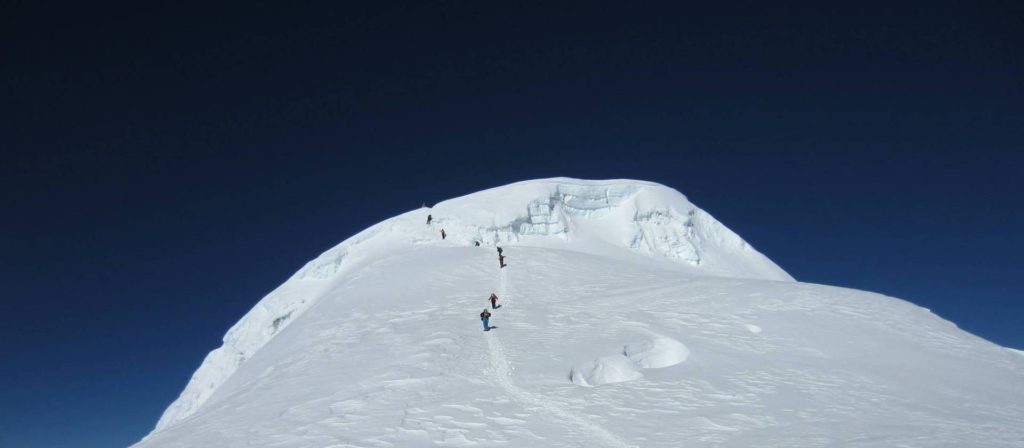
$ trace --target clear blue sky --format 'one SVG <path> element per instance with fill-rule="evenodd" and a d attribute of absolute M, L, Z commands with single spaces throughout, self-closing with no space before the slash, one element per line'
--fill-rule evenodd
<path fill-rule="evenodd" d="M 199 7 L 12 2 L 0 12 L 0 173 L 3 324 L 0 329 L 0 447 L 126 446 L 146 434 L 230 325 L 310 258 L 371 224 L 427 203 L 515 181 L 552 176 L 646 179 L 677 188 L 802 281 L 854 287 L 908 299 L 997 344 L 1023 348 L 1021 175 L 1024 171 L 1024 10 L 1019 2 L 948 5 L 937 3 L 780 6 L 737 3 L 722 7 L 666 6 L 488 6 L 443 2 L 414 7 L 303 4 L 279 11 L 259 6 Z"/>

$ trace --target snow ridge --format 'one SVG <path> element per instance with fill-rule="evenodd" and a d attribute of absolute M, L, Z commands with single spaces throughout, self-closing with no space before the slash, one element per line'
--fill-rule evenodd
<path fill-rule="evenodd" d="M 658 184 L 631 180 L 591 181 L 561 178 L 516 183 L 442 202 L 427 211 L 417 210 L 380 223 L 340 244 L 306 265 L 296 276 L 300 278 L 326 279 L 338 274 L 353 248 L 383 234 L 414 244 L 435 243 L 436 237 L 422 238 L 420 222 L 408 222 L 431 212 L 436 229 L 446 228 L 450 240 L 469 245 L 475 242 L 490 246 L 513 243 L 523 245 L 549 246 L 561 243 L 579 251 L 605 253 L 628 248 L 635 253 L 658 256 L 702 268 L 701 274 L 789 281 L 794 279 L 710 215 L 691 203 L 679 192 Z"/>
<path fill-rule="evenodd" d="M 354 267 L 414 246 L 446 244 L 495 246 L 501 244 L 557 248 L 618 258 L 630 257 L 641 262 L 671 262 L 684 271 L 700 275 L 791 281 L 792 277 L 704 211 L 691 204 L 679 191 L 654 183 L 630 180 L 592 181 L 564 178 L 519 182 L 442 202 L 429 209 L 418 209 L 378 223 L 335 246 L 301 268 L 289 280 L 260 300 L 258 304 L 226 333 L 222 346 L 209 353 L 177 400 L 168 407 L 153 430 L 160 431 L 195 414 L 236 371 L 270 341 L 332 289 L 349 280 L 343 274 Z M 450 236 L 441 242 L 436 232 L 443 227 Z M 433 226 L 424 227 L 427 214 L 434 215 Z"/>
<path fill-rule="evenodd" d="M 207 362 L 192 383 L 204 386 L 225 375 L 197 410 L 137 444 L 141 448 L 273 446 L 277 448 L 326 447 L 636 446 L 651 447 L 935 446 L 1010 447 L 1024 441 L 1024 357 L 1021 352 L 994 345 L 911 303 L 863 291 L 778 280 L 746 262 L 757 259 L 722 247 L 711 228 L 703 235 L 694 212 L 693 239 L 705 235 L 700 265 L 630 246 L 636 214 L 668 209 L 675 219 L 688 219 L 686 204 L 645 185 L 614 206 L 586 217 L 566 213 L 556 219 L 539 207 L 533 215 L 569 230 L 559 235 L 518 235 L 519 240 L 502 242 L 508 268 L 499 270 L 494 246 L 475 246 L 453 223 L 484 227 L 528 217 L 531 200 L 563 197 L 560 180 L 471 195 L 387 220 L 364 234 L 375 234 L 345 249 L 336 275 L 293 278 L 257 306 L 222 349 L 223 365 Z M 611 356 L 639 375 L 626 382 L 612 370 L 597 371 L 589 388 L 566 377 L 572 369 Z M 477 315 L 491 292 L 500 294 L 492 332 L 482 332 Z M 618 182 L 593 183 L 589 203 L 600 202 L 600 189 L 614 188 Z M 233 349 L 245 349 L 246 360 L 236 366 Z M 450 230 L 448 240 L 440 240 L 440 227 Z M 441 223 L 426 224 L 427 213 Z M 192 390 L 181 401 L 196 400 Z"/>

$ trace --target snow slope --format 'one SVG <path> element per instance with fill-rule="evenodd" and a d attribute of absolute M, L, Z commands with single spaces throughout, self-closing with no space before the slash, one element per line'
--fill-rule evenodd
<path fill-rule="evenodd" d="M 136 446 L 233 446 L 320 447 L 537 445 L 542 446 L 1024 446 L 1024 356 L 976 337 L 908 302 L 860 291 L 794 282 L 786 273 L 676 191 L 646 182 L 551 179 L 514 184 L 462 197 L 386 220 L 320 255 L 264 299 L 225 335 L 224 345 L 210 354 L 151 434 Z M 501 298 L 489 332 L 482 332 L 478 316 L 492 290 Z M 504 247 L 509 267 L 498 270 L 495 244 Z"/>

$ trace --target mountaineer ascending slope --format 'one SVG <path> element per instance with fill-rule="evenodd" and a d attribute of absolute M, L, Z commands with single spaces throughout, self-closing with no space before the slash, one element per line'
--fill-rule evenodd
<path fill-rule="evenodd" d="M 484 331 L 488 331 L 492 328 L 489 325 L 489 318 L 491 317 L 491 313 L 485 308 L 480 314 L 480 318 L 481 318 L 484 330 Z"/>

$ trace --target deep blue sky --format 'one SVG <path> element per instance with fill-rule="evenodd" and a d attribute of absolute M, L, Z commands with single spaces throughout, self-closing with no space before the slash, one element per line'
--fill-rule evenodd
<path fill-rule="evenodd" d="M 67 5 L 16 0 L 0 9 L 0 227 L 2 322 L 0 336 L 0 447 L 125 446 L 145 435 L 229 326 L 309 259 L 365 227 L 414 207 L 505 183 L 540 177 L 633 178 L 657 181 L 680 190 L 802 281 L 854 287 L 906 298 L 995 343 L 1024 349 L 1022 170 L 1024 166 L 1024 10 L 1019 3 L 828 6 L 735 3 L 716 9 L 673 2 L 675 6 L 489 6 L 443 2 L 414 7 L 310 4 L 279 11 L 255 5 L 224 7 Z"/>

